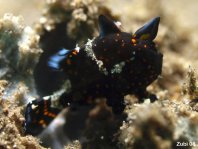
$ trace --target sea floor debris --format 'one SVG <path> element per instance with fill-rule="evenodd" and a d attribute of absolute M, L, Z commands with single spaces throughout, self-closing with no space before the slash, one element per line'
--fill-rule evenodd
<path fill-rule="evenodd" d="M 86 148 L 101 148 L 142 149 L 150 148 L 155 149 L 169 149 L 186 148 L 198 149 L 198 108 L 197 91 L 198 67 L 197 44 L 197 32 L 194 28 L 196 22 L 188 22 L 192 28 L 188 27 L 184 28 L 180 17 L 176 19 L 179 14 L 184 14 L 184 10 L 177 7 L 178 14 L 176 16 L 170 8 L 176 8 L 176 4 L 181 3 L 179 0 L 175 0 L 171 7 L 164 1 L 157 2 L 153 0 L 139 0 L 129 1 L 108 0 L 108 3 L 95 0 L 76 0 L 72 1 L 60 0 L 48 1 L 43 15 L 36 19 L 40 21 L 33 27 L 26 26 L 22 17 L 6 14 L 0 21 L 0 127 L 0 148 L 4 149 L 43 149 L 48 147 L 55 148 L 77 149 Z M 117 20 L 119 17 L 125 26 L 120 26 L 126 30 L 135 30 L 138 26 L 152 17 L 160 15 L 162 20 L 159 30 L 159 36 L 156 40 L 164 55 L 164 60 L 162 76 L 159 80 L 148 87 L 148 90 L 156 94 L 159 100 L 151 104 L 149 99 L 142 103 L 138 103 L 136 98 L 129 94 L 125 98 L 126 106 L 124 115 L 120 117 L 112 114 L 111 110 L 102 101 L 88 107 L 79 107 L 79 112 L 74 111 L 62 116 L 67 125 L 61 125 L 56 131 L 50 131 L 39 138 L 24 134 L 23 128 L 24 118 L 24 109 L 28 99 L 53 92 L 58 86 L 59 88 L 65 83 L 58 85 L 54 84 L 55 87 L 46 91 L 41 89 L 35 88 L 34 77 L 34 70 L 39 60 L 48 50 L 63 46 L 74 47 L 79 43 L 97 34 L 96 20 L 99 13 L 108 14 Z M 122 3 L 123 7 L 119 9 L 117 4 Z M 116 17 L 111 13 L 118 13 Z M 123 15 L 119 14 L 123 9 Z M 60 39 L 58 42 L 53 39 Z M 194 1 L 191 5 L 196 5 Z M 187 4 L 187 9 L 191 4 Z M 76 137 L 78 136 L 87 136 L 85 137 Z M 58 30 L 59 26 L 62 29 Z M 53 138 L 53 135 L 58 137 Z M 182 145 L 181 143 L 187 143 Z"/>

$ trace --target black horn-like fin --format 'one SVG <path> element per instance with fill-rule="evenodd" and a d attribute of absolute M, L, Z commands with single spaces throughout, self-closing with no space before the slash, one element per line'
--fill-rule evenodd
<path fill-rule="evenodd" d="M 106 35 L 114 33 L 118 33 L 121 32 L 119 28 L 118 28 L 114 22 L 115 21 L 113 21 L 107 17 L 103 15 L 100 15 L 98 21 L 99 19 L 99 23 L 100 35 L 102 37 Z"/>
<path fill-rule="evenodd" d="M 147 40 L 152 40 L 150 41 L 154 40 L 157 34 L 158 30 L 159 23 L 160 21 L 160 17 L 155 17 L 157 18 L 154 18 L 144 25 L 144 26 L 137 30 L 133 36 L 138 39 Z"/>

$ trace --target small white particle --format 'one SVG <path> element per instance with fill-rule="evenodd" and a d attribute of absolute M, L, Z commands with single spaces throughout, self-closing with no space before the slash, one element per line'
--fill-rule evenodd
<path fill-rule="evenodd" d="M 126 143 L 130 142 L 129 141 L 129 139 L 127 138 L 123 141 Z"/>
<path fill-rule="evenodd" d="M 122 72 L 122 68 L 125 66 L 125 62 L 121 62 L 119 63 L 114 65 L 112 69 L 111 70 L 112 75 L 114 73 L 121 73 Z"/>
<path fill-rule="evenodd" d="M 31 105 L 31 107 L 33 110 L 37 108 L 39 106 L 37 105 L 33 105 L 35 104 Z"/>
<path fill-rule="evenodd" d="M 136 58 L 134 57 L 133 57 L 129 60 L 132 61 Z"/>
<path fill-rule="evenodd" d="M 144 102 L 146 104 L 150 104 L 151 103 L 150 99 L 145 99 Z"/>
<path fill-rule="evenodd" d="M 41 17 L 39 21 L 40 21 L 41 24 L 43 24 L 47 22 L 47 19 L 45 17 Z"/>
<path fill-rule="evenodd" d="M 45 100 L 49 100 L 50 98 L 50 96 L 46 96 L 42 98 Z"/>
<path fill-rule="evenodd" d="M 115 22 L 114 22 L 117 27 L 120 28 L 122 25 L 122 23 L 118 21 L 117 21 Z"/>
<path fill-rule="evenodd" d="M 80 47 L 76 47 L 75 49 L 78 53 L 80 51 Z"/>
<path fill-rule="evenodd" d="M 78 53 L 80 50 L 80 46 L 79 48 L 78 43 L 75 48 L 75 49 Z"/>

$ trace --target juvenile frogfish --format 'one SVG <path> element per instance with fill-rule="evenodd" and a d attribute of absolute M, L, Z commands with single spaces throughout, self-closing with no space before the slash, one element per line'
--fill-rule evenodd
<path fill-rule="evenodd" d="M 152 102 L 157 99 L 155 95 L 151 94 L 146 91 L 147 86 L 157 79 L 161 73 L 162 67 L 163 55 L 157 50 L 154 42 L 153 41 L 157 35 L 160 18 L 158 17 L 151 20 L 133 34 L 124 32 L 118 27 L 114 21 L 103 15 L 100 15 L 98 20 L 99 24 L 99 36 L 89 41 L 84 45 L 70 50 L 64 48 L 49 58 L 48 66 L 54 70 L 63 71 L 67 79 L 66 80 L 70 85 L 69 91 L 66 91 L 56 98 L 53 96 L 42 97 L 31 102 L 27 105 L 25 113 L 25 130 L 27 134 L 37 135 L 52 121 L 61 110 L 63 108 L 77 104 L 83 105 L 84 104 L 89 104 L 90 99 L 93 100 L 100 97 L 105 98 L 108 106 L 112 107 L 112 111 L 116 114 L 122 113 L 125 107 L 124 100 L 124 96 L 128 94 L 133 94 L 139 98 L 139 101 L 143 101 L 146 98 L 150 98 Z M 56 108 L 57 105 L 62 108 Z M 54 103 L 56 99 L 56 105 Z"/>

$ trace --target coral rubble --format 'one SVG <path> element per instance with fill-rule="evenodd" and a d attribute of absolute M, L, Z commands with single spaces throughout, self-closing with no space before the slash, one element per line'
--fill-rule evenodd
<path fill-rule="evenodd" d="M 38 45 L 39 37 L 32 28 L 29 27 L 24 25 L 23 18 L 20 16 L 14 16 L 11 14 L 5 14 L 3 18 L 3 19 L 0 20 L 0 46 L 1 54 L 0 52 L 1 70 L 1 75 L 0 77 L 8 77 L 10 73 L 17 73 L 22 75 L 26 74 L 27 75 L 32 73 L 32 70 L 38 61 L 39 56 L 42 51 L 39 47 Z"/>
<path fill-rule="evenodd" d="M 44 149 L 44 147 L 40 146 L 39 143 L 38 139 L 35 138 L 31 136 L 25 136 L 23 132 L 23 128 L 22 128 L 24 120 L 23 111 L 23 106 L 20 105 L 20 102 L 21 98 L 24 94 L 24 90 L 19 87 L 14 89 L 16 90 L 10 95 L 10 96 L 3 100 L 3 96 L 8 86 L 8 82 L 4 80 L 0 80 L 0 88 L 1 92 L 0 97 L 0 142 L 0 148 L 3 149 L 27 149 L 25 148 L 34 149 Z"/>
<path fill-rule="evenodd" d="M 147 149 L 145 148 L 161 149 L 168 148 L 166 149 L 177 148 L 177 142 L 194 142 L 194 148 L 198 140 L 196 136 L 198 135 L 198 128 L 196 124 L 197 122 L 198 114 L 191 108 L 189 104 L 179 103 L 172 102 L 168 100 L 164 100 L 162 101 L 158 101 L 154 103 L 144 102 L 146 103 L 141 104 L 129 105 L 127 112 L 128 116 L 127 121 L 122 124 L 124 125 L 120 128 L 121 130 L 120 137 L 120 141 L 125 148 L 132 148 L 137 149 L 135 148 Z M 185 148 L 189 148 L 193 147 L 189 145 Z"/>
<path fill-rule="evenodd" d="M 193 28 L 182 28 L 182 25 L 186 20 L 182 22 L 177 20 L 177 16 L 187 10 L 174 5 L 172 3 L 168 5 L 165 1 L 143 0 L 124 1 L 114 0 L 102 1 L 104 0 L 46 0 L 45 6 L 42 16 L 36 20 L 39 20 L 33 29 L 25 24 L 22 16 L 15 16 L 11 14 L 5 14 L 0 21 L 0 129 L 0 148 L 5 149 L 43 149 L 46 147 L 71 149 L 94 148 L 149 149 L 166 149 L 189 148 L 196 149 L 198 145 L 198 98 L 197 81 L 198 77 L 196 73 L 197 69 L 197 32 Z M 137 103 L 137 99 L 130 94 L 125 97 L 126 106 L 124 115 L 114 115 L 109 107 L 102 100 L 92 103 L 88 106 L 78 106 L 68 108 L 62 117 L 64 124 L 61 123 L 60 128 L 55 128 L 51 130 L 47 127 L 46 132 L 40 136 L 40 141 L 38 138 L 24 134 L 23 128 L 24 118 L 24 100 L 29 99 L 27 94 L 46 95 L 51 94 L 64 86 L 64 80 L 65 76 L 60 72 L 51 72 L 47 67 L 46 62 L 50 56 L 62 48 L 72 49 L 97 35 L 97 19 L 99 14 L 105 14 L 116 20 L 120 18 L 125 26 L 120 26 L 124 30 L 133 30 L 142 23 L 154 16 L 160 15 L 162 19 L 159 30 L 159 35 L 156 40 L 157 44 L 160 48 L 164 56 L 163 72 L 160 78 L 146 89 L 156 94 L 159 100 L 153 103 L 148 99 L 143 103 Z M 188 143 L 187 146 L 177 147 L 178 142 Z M 177 9 L 178 13 L 170 12 L 170 7 Z M 116 13 L 120 12 L 120 16 L 112 15 L 112 11 Z M 182 2 L 175 0 L 174 4 L 183 3 Z M 51 123 L 58 126 L 56 120 Z M 190 26 L 195 26 L 192 22 Z"/>

